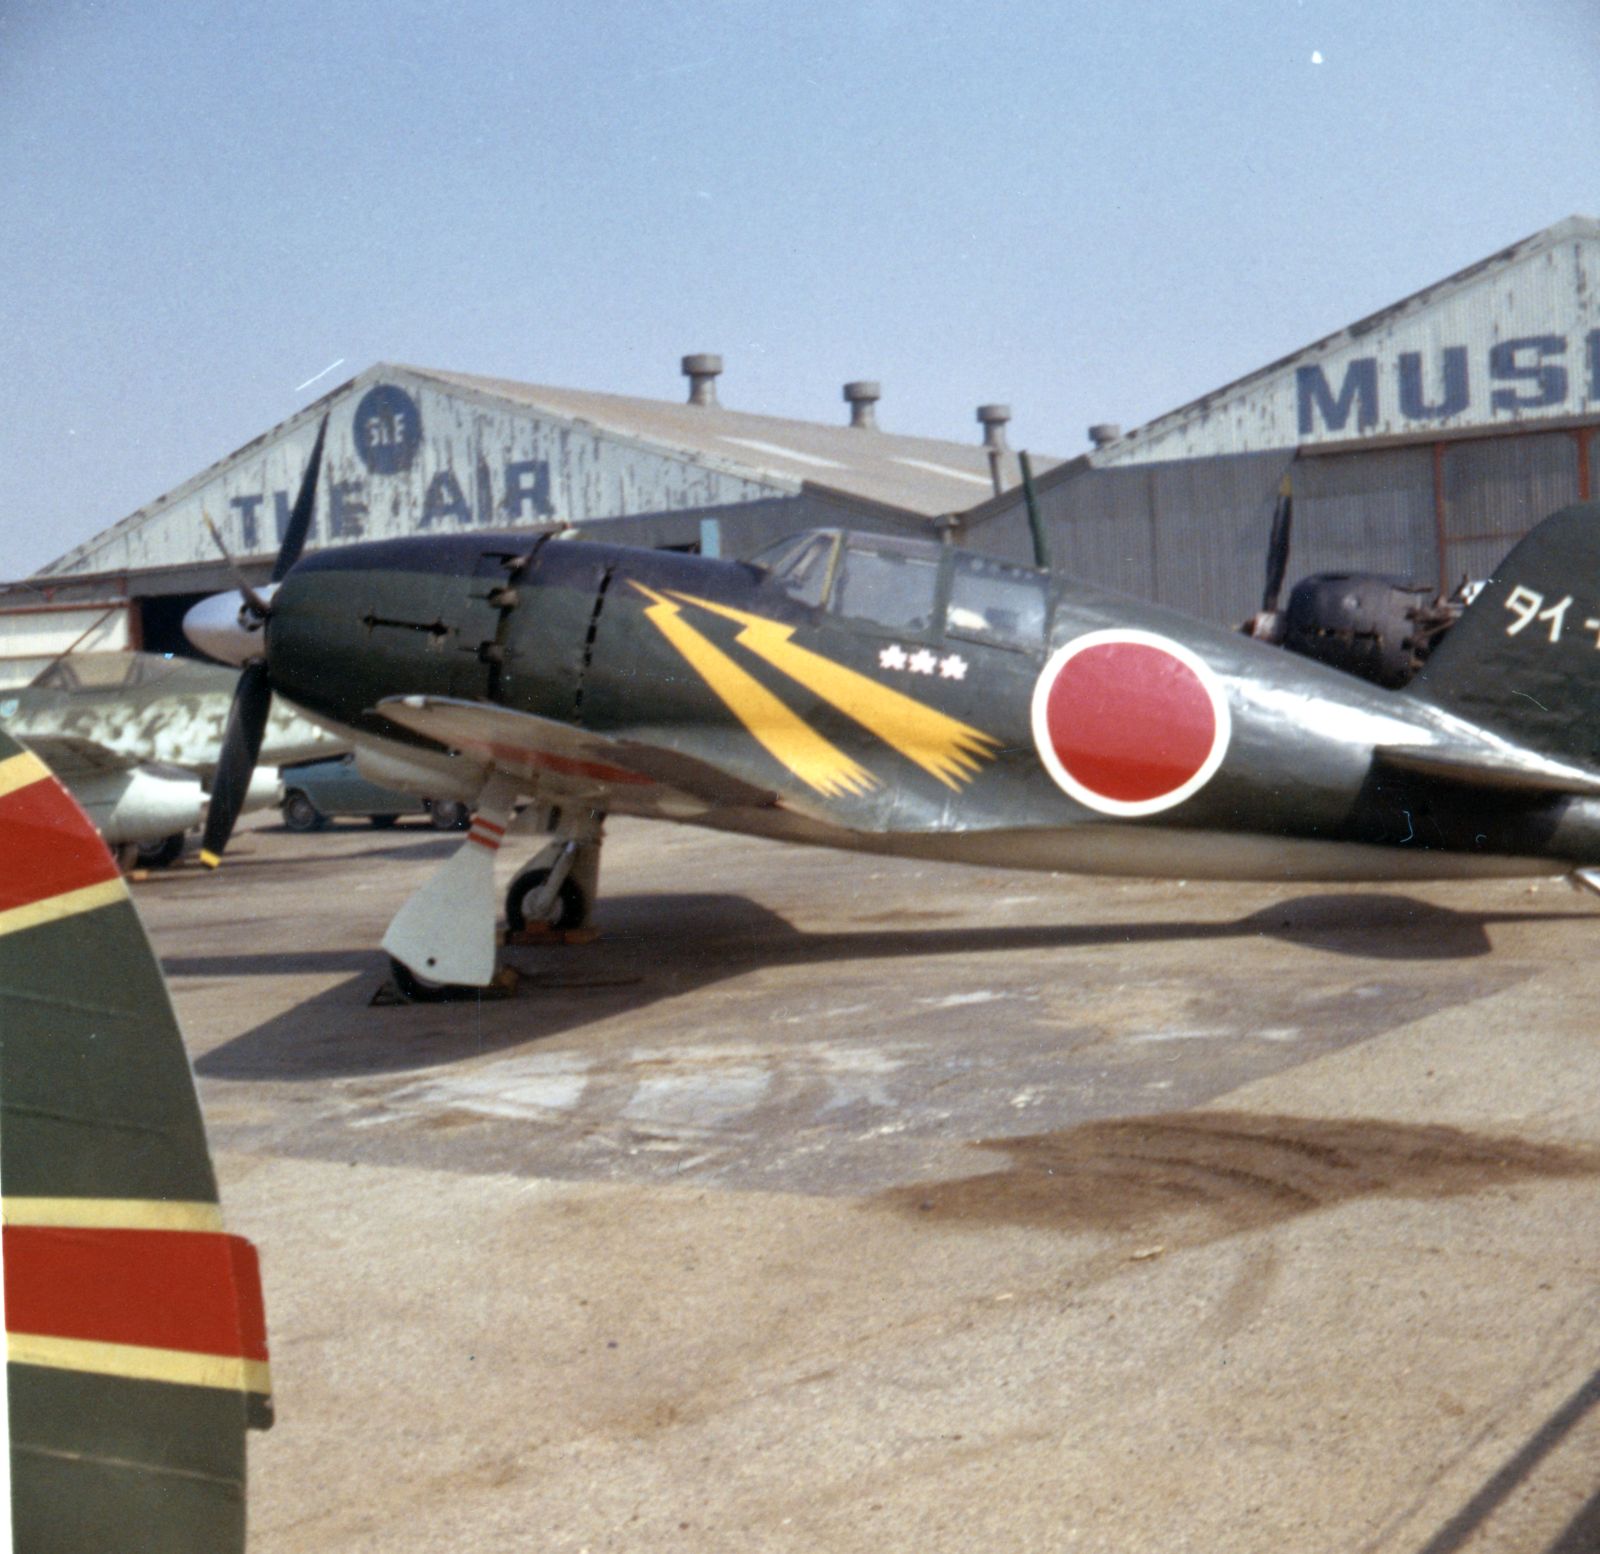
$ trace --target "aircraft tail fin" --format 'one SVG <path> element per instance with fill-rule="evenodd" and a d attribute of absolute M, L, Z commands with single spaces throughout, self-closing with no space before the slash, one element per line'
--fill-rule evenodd
<path fill-rule="evenodd" d="M 1546 518 L 1512 549 L 1403 694 L 1426 701 L 1543 756 L 1587 768 L 1600 768 L 1600 502 L 1569 505 Z"/>

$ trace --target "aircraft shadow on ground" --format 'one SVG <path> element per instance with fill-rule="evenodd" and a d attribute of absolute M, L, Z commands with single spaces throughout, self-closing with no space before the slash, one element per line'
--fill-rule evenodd
<path fill-rule="evenodd" d="M 465 832 L 440 832 L 426 826 L 421 826 L 374 832 L 364 825 L 340 825 L 336 823 L 308 838 L 314 846 L 316 837 L 326 838 L 330 845 L 359 837 L 365 842 L 358 852 L 361 859 L 378 858 L 410 859 L 415 861 L 444 860 L 460 847 Z M 265 865 L 279 865 L 290 868 L 298 867 L 299 858 L 262 854 L 259 861 Z M 235 862 L 235 854 L 230 852 L 223 867 L 228 868 Z M 277 828 L 283 836 L 291 835 L 287 828 Z M 390 839 L 381 843 L 374 841 L 378 836 Z"/>
<path fill-rule="evenodd" d="M 922 957 L 1234 941 L 1267 936 L 1306 949 L 1356 957 L 1427 962 L 1466 959 L 1489 953 L 1489 926 L 1526 920 L 1549 921 L 1593 913 L 1459 912 L 1401 896 L 1315 895 L 1293 898 L 1236 920 L 1074 925 L 927 926 L 933 916 L 963 917 L 959 911 L 906 914 L 912 923 L 817 933 L 798 930 L 779 915 L 742 897 L 728 894 L 650 895 L 607 897 L 599 911 L 600 941 L 586 946 L 511 949 L 508 958 L 522 976 L 512 996 L 408 1006 L 371 1007 L 388 971 L 382 952 L 300 950 L 172 957 L 163 964 L 171 977 L 255 977 L 350 969 L 353 978 L 239 1035 L 199 1058 L 196 1070 L 208 1078 L 303 1080 L 429 1067 L 511 1048 L 638 1010 L 725 980 L 769 968 Z M 893 913 L 864 920 L 888 925 Z"/>
<path fill-rule="evenodd" d="M 1491 1476 L 1468 1502 L 1419 1550 L 1419 1554 L 1455 1554 L 1469 1544 L 1508 1499 L 1528 1481 L 1544 1460 L 1563 1443 L 1569 1434 L 1600 1404 L 1600 1370 L 1596 1372 L 1540 1425 L 1524 1445 Z M 1593 1554 L 1600 1546 L 1600 1490 L 1589 1497 L 1542 1554 Z"/>

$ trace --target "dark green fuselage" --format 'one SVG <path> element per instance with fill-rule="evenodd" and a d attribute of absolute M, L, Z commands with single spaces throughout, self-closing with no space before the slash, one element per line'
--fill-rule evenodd
<path fill-rule="evenodd" d="M 911 855 L 1083 872 L 1247 878 L 1413 878 L 1551 872 L 1600 859 L 1600 803 L 1591 797 L 1481 786 L 1395 771 L 1373 758 L 1378 748 L 1459 736 L 1439 709 L 1148 604 L 1038 575 L 1043 611 L 1033 640 L 1000 641 L 961 631 L 954 596 L 977 559 L 952 548 L 929 548 L 938 588 L 925 618 L 884 622 L 867 610 L 808 604 L 755 565 L 521 534 L 387 541 L 320 553 L 299 563 L 276 598 L 267 641 L 275 689 L 315 714 L 388 739 L 408 739 L 375 709 L 387 697 L 416 694 L 487 703 L 692 756 L 776 797 L 773 805 L 707 814 L 706 823 L 763 834 Z M 1105 629 L 1158 634 L 1202 659 L 1226 694 L 1231 730 L 1221 764 L 1194 794 L 1158 814 L 1127 819 L 1093 810 L 1068 795 L 1043 764 L 1031 719 L 1036 683 L 1056 647 Z M 750 617 L 791 629 L 786 641 L 825 662 L 887 686 L 987 737 L 982 757 L 959 781 L 941 780 L 827 695 L 747 647 Z M 872 777 L 856 787 L 821 793 L 752 733 L 752 721 L 662 627 L 670 614 Z M 883 667 L 896 651 L 961 662 L 961 675 L 892 673 Z M 629 808 L 625 790 L 609 806 Z"/>

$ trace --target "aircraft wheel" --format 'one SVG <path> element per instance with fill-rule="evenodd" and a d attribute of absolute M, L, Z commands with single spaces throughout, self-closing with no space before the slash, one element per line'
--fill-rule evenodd
<path fill-rule="evenodd" d="M 465 829 L 470 825 L 471 813 L 467 805 L 459 801 L 433 801 L 430 806 L 431 822 L 435 829 L 443 831 L 460 830 Z"/>
<path fill-rule="evenodd" d="M 526 912 L 531 899 L 543 886 L 549 875 L 549 869 L 540 867 L 525 870 L 514 878 L 506 894 L 505 913 L 508 931 L 518 933 L 528 926 Z M 581 889 L 569 875 L 563 882 L 545 920 L 545 926 L 557 931 L 577 928 L 584 922 L 587 905 Z"/>
<path fill-rule="evenodd" d="M 397 825 L 399 817 L 393 814 L 375 814 L 368 817 L 370 825 L 376 829 L 390 829 Z"/>
<path fill-rule="evenodd" d="M 153 842 L 138 844 L 137 863 L 139 867 L 156 869 L 168 867 L 182 857 L 185 845 L 185 836 L 180 832 Z"/>
<path fill-rule="evenodd" d="M 296 791 L 289 794 L 284 801 L 281 812 L 284 823 L 289 830 L 299 832 L 310 832 L 320 829 L 324 823 L 324 818 L 311 801 L 304 793 Z"/>
<path fill-rule="evenodd" d="M 418 975 L 402 962 L 391 956 L 390 961 L 391 974 L 397 990 L 407 1001 L 422 1003 L 443 1001 L 453 996 L 457 990 L 450 984 L 436 982 Z"/>

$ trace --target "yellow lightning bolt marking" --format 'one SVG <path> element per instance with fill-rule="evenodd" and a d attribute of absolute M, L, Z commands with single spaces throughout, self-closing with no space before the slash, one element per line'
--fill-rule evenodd
<path fill-rule="evenodd" d="M 675 597 L 743 625 L 737 642 L 859 723 L 951 789 L 957 789 L 980 769 L 980 759 L 993 759 L 1000 741 L 881 683 L 791 642 L 794 628 L 694 596 L 679 593 Z"/>
<path fill-rule="evenodd" d="M 805 721 L 681 617 L 681 605 L 635 581 L 631 585 L 653 602 L 643 613 L 718 696 L 752 736 L 799 779 L 822 795 L 861 794 L 879 785 L 874 775 L 811 728 Z"/>

